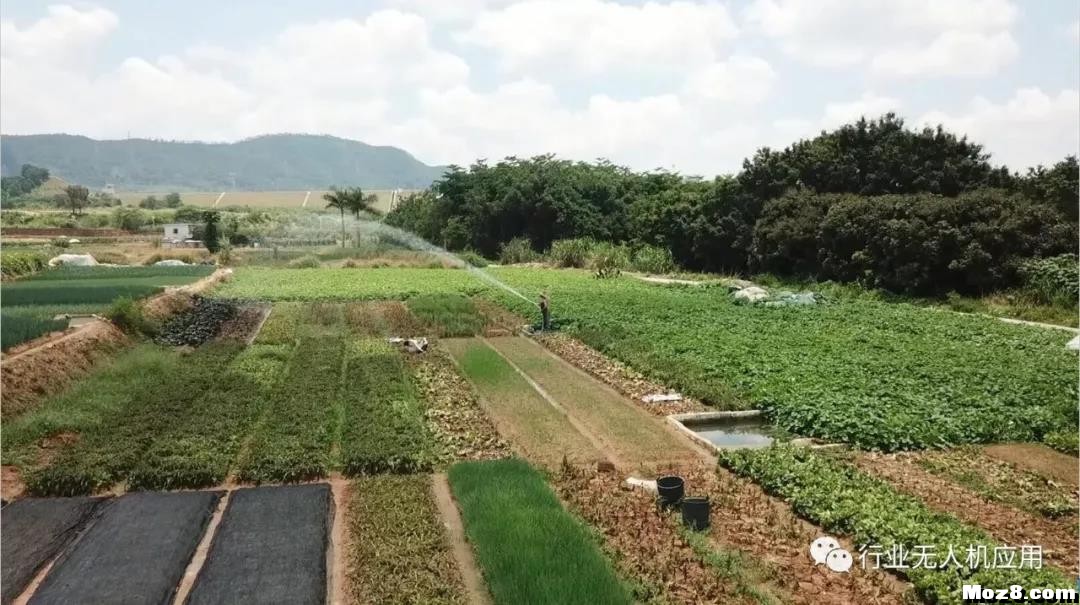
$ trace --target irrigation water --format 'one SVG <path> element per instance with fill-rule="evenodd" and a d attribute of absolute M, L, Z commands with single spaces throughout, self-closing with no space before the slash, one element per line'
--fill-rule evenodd
<path fill-rule="evenodd" d="M 426 252 L 442 258 L 455 267 L 463 268 L 482 281 L 489 284 L 502 289 L 533 305 L 538 306 L 536 302 L 528 298 L 512 287 L 499 280 L 494 276 L 481 268 L 473 266 L 448 250 L 433 244 L 412 233 L 380 222 L 370 221 L 356 221 L 355 229 L 358 234 L 366 234 L 391 240 L 415 251 Z"/>

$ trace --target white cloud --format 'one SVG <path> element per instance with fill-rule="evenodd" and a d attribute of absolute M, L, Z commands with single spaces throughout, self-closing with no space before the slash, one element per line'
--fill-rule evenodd
<path fill-rule="evenodd" d="M 965 111 L 953 114 L 940 111 L 932 111 L 920 117 L 915 124 L 933 126 L 940 123 L 953 132 L 965 133 L 974 141 L 984 144 L 994 163 L 1003 163 L 1016 171 L 1038 163 L 1051 164 L 1070 154 L 1077 154 L 1080 143 L 1080 93 L 1070 89 L 1060 91 L 1056 96 L 1048 95 L 1038 88 L 1024 88 L 1016 91 L 1013 97 L 999 104 L 980 96 L 973 99 Z"/>
<path fill-rule="evenodd" d="M 1017 56 L 1017 46 L 1008 30 L 1017 18 L 1018 9 L 1008 0 L 896 0 L 889 2 L 866 2 L 862 0 L 755 0 L 744 10 L 743 17 L 752 28 L 778 41 L 782 49 L 794 58 L 816 66 L 845 67 L 871 63 L 878 74 L 898 76 L 970 76 L 991 74 Z"/>
<path fill-rule="evenodd" d="M 637 6 L 625 5 L 609 0 L 524 0 L 503 8 L 481 12 L 469 28 L 457 36 L 461 42 L 494 51 L 505 70 L 520 72 L 536 69 L 572 70 L 592 74 L 610 71 L 637 72 L 644 69 L 675 68 L 706 64 L 721 58 L 721 48 L 739 32 L 724 6 L 713 2 L 699 3 L 679 0 L 668 3 L 648 2 Z"/>
<path fill-rule="evenodd" d="M 760 58 L 740 55 L 735 55 L 726 60 L 713 63 L 691 73 L 688 78 L 685 88 L 687 95 L 709 101 L 728 101 L 751 104 L 760 102 L 768 97 L 777 79 L 777 75 L 769 63 Z"/>
<path fill-rule="evenodd" d="M 12 21 L 0 21 L 0 56 L 47 62 L 51 64 L 63 64 L 80 63 L 118 24 L 118 16 L 107 10 L 95 7 L 80 9 L 65 5 L 48 6 L 48 16 L 23 29 L 18 29 Z"/>
<path fill-rule="evenodd" d="M 875 119 L 889 112 L 899 113 L 903 106 L 902 101 L 896 98 L 880 95 L 872 91 L 863 93 L 859 98 L 853 100 L 829 102 L 824 107 L 820 117 L 815 119 L 795 118 L 783 118 L 772 121 L 772 131 L 769 135 L 769 140 L 761 142 L 780 149 L 798 140 L 815 137 L 823 131 L 831 130 L 864 117 L 868 119 Z"/>
<path fill-rule="evenodd" d="M 871 68 L 885 75 L 908 76 L 926 75 L 931 76 L 977 76 L 993 74 L 1000 66 L 1011 62 L 1019 53 L 1019 47 L 1010 34 L 1003 32 L 988 34 L 973 32 L 950 31 L 944 33 L 927 46 L 888 50 L 874 57 Z"/>

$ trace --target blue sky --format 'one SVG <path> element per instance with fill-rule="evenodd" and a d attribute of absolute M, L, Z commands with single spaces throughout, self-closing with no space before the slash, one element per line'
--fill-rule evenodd
<path fill-rule="evenodd" d="M 996 161 L 1017 169 L 1076 153 L 1080 136 L 1080 5 L 1074 0 L 782 0 L 617 2 L 612 0 L 417 0 L 273 2 L 191 0 L 183 3 L 123 1 L 63 4 L 8 0 L 0 8 L 0 129 L 3 133 L 70 132 L 101 138 L 143 137 L 227 141 L 270 132 L 317 132 L 402 147 L 428 163 L 468 163 L 476 159 L 552 152 L 575 159 L 603 157 L 640 169 L 664 167 L 707 176 L 737 170 L 742 159 L 761 146 L 779 147 L 860 116 L 896 110 L 913 125 L 941 123 L 986 145 Z"/>

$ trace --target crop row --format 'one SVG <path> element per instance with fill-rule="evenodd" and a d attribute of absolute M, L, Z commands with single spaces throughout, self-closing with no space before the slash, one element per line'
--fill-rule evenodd
<path fill-rule="evenodd" d="M 359 478 L 353 483 L 348 512 L 349 531 L 352 536 L 349 553 L 349 589 L 355 603 L 433 603 L 456 604 L 467 602 L 462 581 L 433 498 L 430 481 L 427 475 L 382 475 Z"/>
<path fill-rule="evenodd" d="M 206 394 L 232 376 L 220 372 L 237 353 L 236 347 L 214 347 L 186 357 L 174 352 L 143 345 L 125 354 L 104 370 L 94 373 L 71 390 L 12 422 L 4 425 L 5 456 L 20 459 L 32 469 L 27 479 L 28 489 L 37 494 L 60 495 L 84 494 L 131 477 L 133 472 L 145 463 L 145 455 L 159 439 L 181 424 L 196 421 L 199 414 L 205 412 Z M 61 450 L 57 459 L 45 468 L 35 467 L 32 457 L 40 439 L 61 439 L 68 435 L 76 442 Z"/>
<path fill-rule="evenodd" d="M 341 439 L 341 455 L 344 472 L 351 474 L 388 472 L 416 472 L 428 470 L 435 458 L 433 437 L 424 420 L 424 408 L 411 376 L 399 353 L 382 341 L 349 341 L 346 352 L 345 370 L 341 395 L 344 417 Z"/>
<path fill-rule="evenodd" d="M 215 385 L 186 410 L 183 418 L 167 426 L 154 440 L 129 475 L 129 487 L 136 489 L 164 489 L 204 487 L 218 484 L 225 480 L 237 457 L 246 438 L 281 378 L 292 352 L 289 346 L 256 345 L 241 352 L 221 371 Z"/>
<path fill-rule="evenodd" d="M 330 453 L 339 420 L 337 411 L 343 364 L 344 341 L 343 337 L 329 338 L 305 338 L 300 339 L 283 378 L 271 392 L 266 405 L 265 416 L 259 420 L 248 450 L 238 466 L 238 475 L 241 480 L 261 482 L 282 481 L 298 481 L 325 476 L 331 466 Z"/>
<path fill-rule="evenodd" d="M 432 328 L 432 333 L 441 337 L 456 337 L 477 335 L 484 329 L 485 321 L 469 298 L 459 294 L 441 294 L 439 295 L 422 295 L 411 298 L 407 301 L 407 308 L 421 321 Z"/>
<path fill-rule="evenodd" d="M 237 269 L 233 279 L 221 286 L 216 292 L 219 296 L 280 301 L 342 300 L 401 300 L 424 294 L 473 294 L 487 288 L 467 270 L 413 268 L 333 269 L 281 269 L 245 267 Z"/>
<path fill-rule="evenodd" d="M 1076 355 L 1064 349 L 1065 338 L 1058 332 L 1011 325 L 994 320 L 868 300 L 840 300 L 814 306 L 774 307 L 735 304 L 724 288 L 656 286 L 625 277 L 599 281 L 580 271 L 551 271 L 504 268 L 492 272 L 531 299 L 541 290 L 549 290 L 554 320 L 573 335 L 650 376 L 720 408 L 763 407 L 776 424 L 794 433 L 853 443 L 865 448 L 892 450 L 1005 440 L 1034 441 L 1055 430 L 1076 429 Z M 499 289 L 484 294 L 525 315 L 536 316 L 535 307 Z"/>
<path fill-rule="evenodd" d="M 628 603 L 632 601 L 629 591 L 622 584 L 583 524 L 568 513 L 540 474 L 519 458 L 494 461 L 458 463 L 449 470 L 449 478 L 454 495 L 460 507 L 466 532 L 495 603 L 504 604 L 563 603 L 567 604 Z"/>
<path fill-rule="evenodd" d="M 134 298 L 141 298 L 161 290 L 161 286 L 146 284 L 125 284 L 119 285 L 99 282 L 105 280 L 97 280 L 90 282 L 39 282 L 15 283 L 3 286 L 3 297 L 4 305 L 45 305 L 109 303 L 121 297 Z"/>
<path fill-rule="evenodd" d="M 12 346 L 31 340 L 49 332 L 66 329 L 68 323 L 66 319 L 56 320 L 48 315 L 30 312 L 11 312 L 5 308 L 0 313 L 0 348 L 5 350 Z"/>
<path fill-rule="evenodd" d="M 187 282 L 210 275 L 216 268 L 211 265 L 192 265 L 188 266 L 96 266 L 87 267 L 79 266 L 64 266 L 48 269 L 27 277 L 23 281 L 54 281 L 104 279 L 155 278 L 183 278 Z"/>
<path fill-rule="evenodd" d="M 961 588 L 964 583 L 995 587 L 1006 587 L 1016 584 L 1032 587 L 1067 587 L 1071 583 L 1057 571 L 1049 568 L 1008 569 L 988 563 L 973 568 L 968 565 L 968 554 L 971 549 L 978 555 L 981 546 L 993 562 L 998 544 L 980 530 L 962 523 L 948 515 L 931 511 L 920 500 L 910 497 L 840 461 L 817 454 L 805 448 L 779 446 L 766 449 L 729 451 L 721 455 L 721 464 L 758 483 L 767 491 L 788 501 L 796 512 L 831 532 L 850 537 L 857 545 L 868 547 L 868 565 L 889 564 L 901 569 L 908 577 L 926 602 L 934 604 L 958 604 L 962 602 Z M 911 556 L 918 548 L 935 555 L 937 562 L 945 562 L 951 548 L 957 561 L 930 569 Z M 909 555 L 902 560 L 891 555 L 901 548 Z M 1011 562 L 1015 566 L 1019 561 L 1018 557 Z"/>

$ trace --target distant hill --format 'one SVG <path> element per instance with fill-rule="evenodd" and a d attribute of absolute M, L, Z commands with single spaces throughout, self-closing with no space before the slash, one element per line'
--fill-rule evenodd
<path fill-rule="evenodd" d="M 359 186 L 372 189 L 425 188 L 442 175 L 443 168 L 425 165 L 400 148 L 372 145 L 330 136 L 287 134 L 262 136 L 233 143 L 172 142 L 138 139 L 100 141 L 81 136 L 61 134 L 43 135 L 4 135 L 0 140 L 0 175 L 18 174 L 21 166 L 28 163 L 46 168 L 57 177 L 95 189 L 111 183 L 118 190 L 162 191 L 295 190 L 325 189 L 331 186 Z"/>

